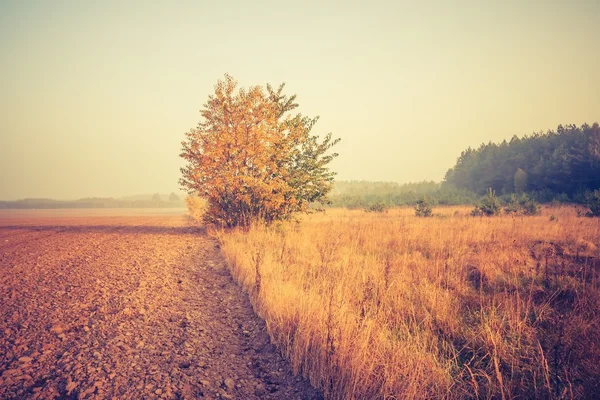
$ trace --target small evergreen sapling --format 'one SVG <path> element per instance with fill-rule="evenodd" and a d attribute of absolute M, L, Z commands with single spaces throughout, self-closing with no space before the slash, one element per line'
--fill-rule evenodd
<path fill-rule="evenodd" d="M 424 198 L 418 201 L 417 202 L 415 206 L 415 216 L 420 217 L 430 217 L 432 214 L 432 209 L 427 197 L 424 197 Z"/>
<path fill-rule="evenodd" d="M 494 191 L 489 187 L 487 194 L 471 213 L 474 216 L 492 216 L 500 214 L 501 207 L 500 202 L 496 196 Z"/>

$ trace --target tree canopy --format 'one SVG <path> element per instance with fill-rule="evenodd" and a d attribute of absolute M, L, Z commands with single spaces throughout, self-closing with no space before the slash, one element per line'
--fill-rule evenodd
<path fill-rule="evenodd" d="M 202 119 L 196 128 L 186 133 L 186 138 L 182 143 L 182 156 L 188 163 L 181 170 L 180 184 L 187 192 L 206 199 L 208 203 L 206 217 L 207 221 L 228 226 L 247 225 L 258 218 L 268 222 L 288 218 L 295 212 L 307 210 L 310 203 L 326 201 L 326 195 L 331 190 L 334 174 L 327 166 L 337 154 L 329 154 L 329 149 L 339 141 L 328 134 L 322 139 L 310 133 L 318 119 L 290 113 L 299 106 L 295 102 L 296 95 L 288 96 L 283 94 L 284 83 L 276 91 L 269 85 L 238 89 L 236 80 L 227 75 L 216 83 L 215 90 L 201 110 Z"/>
<path fill-rule="evenodd" d="M 545 133 L 536 133 L 521 139 L 515 136 L 508 142 L 483 144 L 477 149 L 468 149 L 462 152 L 455 166 L 446 173 L 445 181 L 458 188 L 470 190 L 483 195 L 489 188 L 500 193 L 536 192 L 541 200 L 548 200 L 557 195 L 563 194 L 571 198 L 581 197 L 587 192 L 600 188 L 600 127 L 596 122 L 592 126 L 585 124 L 580 127 L 574 125 L 560 126 L 556 130 Z"/>

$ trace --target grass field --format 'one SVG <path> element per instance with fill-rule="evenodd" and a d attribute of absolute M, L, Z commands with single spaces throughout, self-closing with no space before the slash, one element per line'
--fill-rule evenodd
<path fill-rule="evenodd" d="M 322 388 L 329 399 L 374 398 L 586 398 L 600 392 L 600 219 L 578 218 L 573 207 L 544 208 L 540 217 L 470 217 L 468 208 L 442 208 L 434 210 L 436 217 L 416 218 L 412 209 L 398 209 L 379 214 L 337 209 L 309 216 L 299 223 L 292 222 L 266 227 L 254 227 L 248 232 L 232 231 L 218 235 L 233 275 L 249 294 L 257 313 L 266 320 L 270 334 L 297 371 L 309 376 L 313 384 Z"/>

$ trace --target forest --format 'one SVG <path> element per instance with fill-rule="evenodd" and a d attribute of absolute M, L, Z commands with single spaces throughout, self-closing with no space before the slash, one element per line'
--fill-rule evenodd
<path fill-rule="evenodd" d="M 477 149 L 469 148 L 462 152 L 455 165 L 446 174 L 444 182 L 457 188 L 471 191 L 479 195 L 483 194 L 490 188 L 500 194 L 529 193 L 540 202 L 555 200 L 582 202 L 587 192 L 600 188 L 600 128 L 597 122 L 590 126 L 586 124 L 579 127 L 573 125 L 559 126 L 555 131 L 550 130 L 545 133 L 536 133 L 519 138 L 515 135 L 509 142 L 481 144 Z"/>
<path fill-rule="evenodd" d="M 460 205 L 476 203 L 490 188 L 506 201 L 514 194 L 525 194 L 539 202 L 584 203 L 590 192 L 600 188 L 600 128 L 597 122 L 590 126 L 586 124 L 579 127 L 572 125 L 560 126 L 555 130 L 526 135 L 522 138 L 515 136 L 508 142 L 482 144 L 476 149 L 469 148 L 461 153 L 454 167 L 448 170 L 442 182 L 427 181 L 401 184 L 394 182 L 348 181 L 336 181 L 329 198 L 331 207 L 366 208 L 378 205 L 387 206 L 413 205 L 426 196 L 433 205 Z"/>

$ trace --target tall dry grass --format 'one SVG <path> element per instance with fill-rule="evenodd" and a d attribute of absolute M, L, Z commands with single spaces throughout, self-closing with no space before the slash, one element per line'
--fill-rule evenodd
<path fill-rule="evenodd" d="M 600 250 L 600 223 L 597 219 L 577 218 L 574 208 L 545 209 L 541 216 L 473 218 L 466 208 L 442 208 L 434 218 L 417 218 L 409 208 L 380 214 L 338 210 L 311 216 L 299 223 L 289 223 L 218 234 L 233 275 L 249 294 L 257 313 L 265 320 L 274 341 L 291 362 L 296 372 L 304 374 L 331 399 L 478 398 L 589 398 L 600 392 Z"/>
<path fill-rule="evenodd" d="M 208 202 L 203 198 L 189 195 L 185 197 L 185 201 L 188 211 L 186 215 L 188 222 L 192 224 L 199 224 L 203 223 L 204 219 L 208 206 Z"/>

